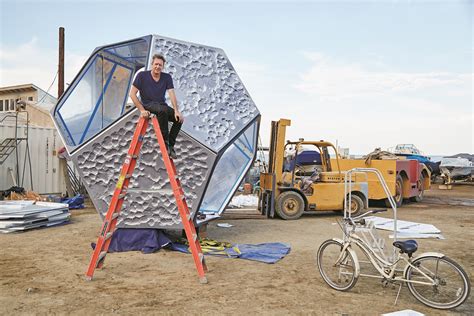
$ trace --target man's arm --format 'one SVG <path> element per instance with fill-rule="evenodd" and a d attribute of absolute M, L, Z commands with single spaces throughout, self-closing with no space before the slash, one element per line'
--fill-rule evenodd
<path fill-rule="evenodd" d="M 183 121 L 184 123 L 184 119 L 178 108 L 176 95 L 175 94 L 174 89 L 168 89 L 168 94 L 173 107 L 175 112 L 175 116 L 176 120 L 182 123 Z"/>
<path fill-rule="evenodd" d="M 133 85 L 132 85 L 129 96 L 132 100 L 134 104 L 139 110 L 141 114 L 141 116 L 148 117 L 150 114 L 150 112 L 145 110 L 145 109 L 138 98 L 137 93 L 138 93 L 138 89 Z"/>

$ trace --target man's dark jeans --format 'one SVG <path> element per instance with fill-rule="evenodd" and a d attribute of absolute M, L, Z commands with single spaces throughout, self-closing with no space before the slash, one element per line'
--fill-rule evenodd
<path fill-rule="evenodd" d="M 156 115 L 160 126 L 160 129 L 166 144 L 167 144 L 171 147 L 175 146 L 176 138 L 181 128 L 182 124 L 176 120 L 175 115 L 174 108 L 169 107 L 166 103 L 152 102 L 143 106 L 145 109 Z M 169 132 L 168 122 L 174 122 Z"/>

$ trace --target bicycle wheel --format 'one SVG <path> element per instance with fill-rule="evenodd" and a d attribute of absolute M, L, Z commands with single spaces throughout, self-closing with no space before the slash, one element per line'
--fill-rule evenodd
<path fill-rule="evenodd" d="M 358 276 L 356 276 L 355 260 L 350 252 L 346 250 L 342 256 L 341 260 L 337 261 L 340 256 L 343 246 L 340 242 L 333 240 L 326 240 L 319 248 L 317 254 L 317 262 L 320 274 L 328 285 L 334 289 L 341 291 L 346 291 L 352 288 L 355 284 L 357 282 Z"/>
<path fill-rule="evenodd" d="M 411 263 L 418 269 L 412 268 L 410 265 L 406 271 L 405 278 L 410 281 L 425 282 L 430 282 L 420 271 L 424 273 L 428 276 L 433 279 L 435 284 L 422 284 L 407 282 L 408 288 L 412 295 L 425 305 L 435 308 L 442 309 L 449 309 L 454 308 L 460 305 L 468 298 L 470 290 L 470 281 L 465 271 L 454 261 L 447 257 L 424 256 L 416 259 Z"/>

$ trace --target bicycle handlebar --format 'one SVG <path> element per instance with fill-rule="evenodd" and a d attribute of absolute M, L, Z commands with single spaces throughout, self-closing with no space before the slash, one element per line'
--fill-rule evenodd
<path fill-rule="evenodd" d="M 343 220 L 348 221 L 352 224 L 358 223 L 362 224 L 366 224 L 365 223 L 364 217 L 370 214 L 374 214 L 387 211 L 387 209 L 377 209 L 373 210 L 370 210 L 358 216 L 351 218 L 353 217 L 348 217 Z"/>

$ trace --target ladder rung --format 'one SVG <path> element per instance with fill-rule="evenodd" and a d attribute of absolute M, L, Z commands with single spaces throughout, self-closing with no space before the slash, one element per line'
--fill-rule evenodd
<path fill-rule="evenodd" d="M 98 265 L 102 259 L 104 259 L 107 253 L 106 251 L 102 251 L 99 255 L 97 262 Z"/>
<path fill-rule="evenodd" d="M 126 194 L 126 192 L 123 193 L 118 196 L 119 199 L 121 199 L 125 198 Z"/>
<path fill-rule="evenodd" d="M 138 157 L 138 155 L 127 155 L 127 158 L 132 159 L 137 159 Z"/>
<path fill-rule="evenodd" d="M 192 237 L 194 242 L 196 242 L 198 237 L 197 234 L 193 234 Z"/>
<path fill-rule="evenodd" d="M 113 233 L 114 232 L 108 232 L 105 237 L 104 240 L 107 240 L 112 237 Z"/>
<path fill-rule="evenodd" d="M 112 220 L 113 220 L 119 217 L 119 213 L 114 213 L 112 216 Z"/>
<path fill-rule="evenodd" d="M 131 174 L 126 174 L 125 177 L 125 179 L 129 179 L 133 177 L 132 176 Z"/>

